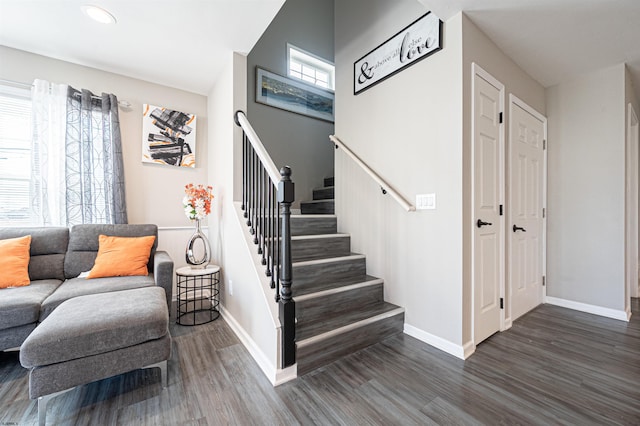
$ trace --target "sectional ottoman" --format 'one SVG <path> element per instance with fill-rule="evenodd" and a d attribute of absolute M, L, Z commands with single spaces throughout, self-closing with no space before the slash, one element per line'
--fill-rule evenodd
<path fill-rule="evenodd" d="M 31 399 L 38 399 L 39 424 L 45 425 L 47 402 L 52 398 L 77 386 L 141 368 L 160 367 L 163 387 L 167 384 L 167 362 L 171 354 L 171 338 L 168 328 L 173 278 L 173 262 L 166 252 L 157 251 L 157 227 L 153 225 L 96 225 L 76 225 L 71 229 L 60 227 L 30 228 L 0 228 L 0 240 L 30 235 L 29 278 L 31 282 L 28 286 L 0 289 L 0 351 L 20 347 L 20 362 L 29 372 L 29 394 Z M 87 279 L 81 274 L 93 268 L 98 252 L 100 235 L 123 237 L 136 237 L 155 236 L 147 266 L 148 275 L 111 277 Z"/>

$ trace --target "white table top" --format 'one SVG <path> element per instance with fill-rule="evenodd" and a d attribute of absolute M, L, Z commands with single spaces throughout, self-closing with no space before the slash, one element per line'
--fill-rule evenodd
<path fill-rule="evenodd" d="M 216 265 L 209 264 L 206 268 L 194 269 L 189 266 L 181 267 L 176 270 L 176 274 L 183 276 L 199 276 L 211 274 L 215 273 L 220 271 L 220 266 Z"/>

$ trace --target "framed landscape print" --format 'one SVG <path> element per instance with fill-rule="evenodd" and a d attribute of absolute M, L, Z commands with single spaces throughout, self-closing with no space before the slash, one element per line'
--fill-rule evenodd
<path fill-rule="evenodd" d="M 334 107 L 334 93 L 308 84 L 304 82 L 282 76 L 264 69 L 256 67 L 256 102 L 299 114 L 326 121 L 333 122 L 335 114 Z"/>

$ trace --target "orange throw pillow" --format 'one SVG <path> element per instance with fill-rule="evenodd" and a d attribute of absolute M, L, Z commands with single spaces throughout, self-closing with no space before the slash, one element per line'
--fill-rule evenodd
<path fill-rule="evenodd" d="M 30 250 L 31 236 L 28 235 L 23 237 L 0 240 L 0 288 L 26 286 L 30 284 L 30 280 L 28 272 L 28 267 L 30 259 Z"/>
<path fill-rule="evenodd" d="M 151 249 L 155 240 L 155 236 L 135 237 L 122 237 L 99 235 L 99 249 L 95 263 L 88 276 L 88 279 L 95 278 L 121 276 L 131 276 L 148 275 L 147 265 L 149 260 Z"/>

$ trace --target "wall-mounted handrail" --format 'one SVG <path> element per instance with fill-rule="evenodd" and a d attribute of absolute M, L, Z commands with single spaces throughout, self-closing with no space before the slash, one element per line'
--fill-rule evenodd
<path fill-rule="evenodd" d="M 340 148 L 357 164 L 375 181 L 379 184 L 382 190 L 383 194 L 390 194 L 406 211 L 411 212 L 416 211 L 416 207 L 408 201 L 390 185 L 365 163 L 338 138 L 334 135 L 330 135 L 329 138 L 334 144 L 336 148 Z"/>
<path fill-rule="evenodd" d="M 292 296 L 291 228 L 290 224 L 291 206 L 295 199 L 294 184 L 291 178 L 291 169 L 286 165 L 279 171 L 243 112 L 238 110 L 235 114 L 235 123 L 243 129 L 242 154 L 242 210 L 258 253 L 261 257 L 261 262 L 265 267 L 265 275 L 270 278 L 271 288 L 275 289 L 275 299 L 279 306 L 279 318 L 281 326 L 281 365 L 283 369 L 295 363 L 295 303 Z"/>

